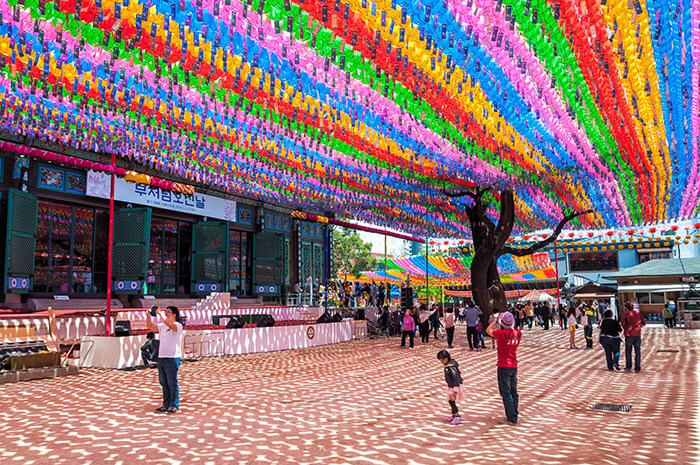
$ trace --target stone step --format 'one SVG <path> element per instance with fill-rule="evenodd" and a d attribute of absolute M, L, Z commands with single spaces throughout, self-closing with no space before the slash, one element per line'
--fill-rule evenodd
<path fill-rule="evenodd" d="M 54 378 L 72 375 L 77 375 L 80 369 L 76 366 L 62 366 L 60 367 L 51 367 L 39 368 L 17 371 L 0 371 L 0 384 L 12 383 L 39 379 Z"/>

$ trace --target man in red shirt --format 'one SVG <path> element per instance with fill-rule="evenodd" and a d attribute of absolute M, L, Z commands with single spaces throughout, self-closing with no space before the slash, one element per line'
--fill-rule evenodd
<path fill-rule="evenodd" d="M 639 310 L 635 310 L 634 306 L 629 301 L 625 305 L 626 310 L 623 314 L 621 320 L 621 325 L 624 330 L 625 340 L 625 354 L 626 366 L 625 371 L 630 373 L 632 366 L 632 350 L 634 347 L 635 355 L 635 372 L 641 372 L 641 328 L 646 325 L 646 321 Z"/>
<path fill-rule="evenodd" d="M 504 312 L 488 326 L 486 330 L 487 334 L 496 340 L 498 356 L 497 369 L 498 383 L 500 394 L 503 400 L 506 416 L 505 424 L 516 425 L 518 418 L 518 404 L 519 398 L 517 390 L 517 356 L 516 352 L 520 342 L 522 334 L 520 330 L 513 329 L 515 322 L 513 315 L 509 312 Z M 503 329 L 494 329 L 497 323 Z"/>

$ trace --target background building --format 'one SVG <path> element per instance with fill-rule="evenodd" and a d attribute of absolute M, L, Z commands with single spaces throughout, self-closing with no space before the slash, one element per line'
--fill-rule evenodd
<path fill-rule="evenodd" d="M 289 208 L 225 195 L 202 186 L 189 195 L 127 181 L 129 175 L 115 178 L 114 248 L 112 290 L 126 306 L 144 295 L 173 298 L 191 298 L 214 291 L 230 292 L 234 296 L 280 301 L 296 281 L 320 283 L 325 278 L 328 262 L 325 251 L 325 225 L 294 219 Z M 71 308 L 92 307 L 106 296 L 107 279 L 110 176 L 105 174 L 58 161 L 48 161 L 8 153 L 0 155 L 0 195 L 2 200 L 1 225 L 6 242 L 2 290 L 6 307 L 32 309 L 42 307 L 38 302 L 60 295 L 71 300 Z M 96 154 L 85 153 L 80 156 L 98 158 Z"/>

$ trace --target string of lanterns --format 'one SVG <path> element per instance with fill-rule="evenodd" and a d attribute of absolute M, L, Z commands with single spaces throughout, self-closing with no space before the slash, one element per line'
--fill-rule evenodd
<path fill-rule="evenodd" d="M 129 173 L 58 153 L 40 156 L 51 162 L 115 173 L 140 184 L 192 194 L 197 183 L 232 194 L 309 209 L 320 210 L 423 237 L 468 237 L 463 200 L 444 197 L 441 189 L 462 190 L 482 186 L 515 189 L 519 230 L 551 228 L 566 211 L 594 210 L 577 221 L 584 228 L 601 229 L 690 218 L 697 213 L 700 190 L 700 82 L 690 77 L 700 75 L 700 0 L 650 0 L 643 2 L 576 0 L 424 0 L 197 0 L 190 2 L 167 0 L 6 0 L 0 3 L 0 128 L 4 133 L 87 151 L 113 153 L 144 167 Z M 21 153 L 21 146 L 9 147 L 6 151 Z"/>

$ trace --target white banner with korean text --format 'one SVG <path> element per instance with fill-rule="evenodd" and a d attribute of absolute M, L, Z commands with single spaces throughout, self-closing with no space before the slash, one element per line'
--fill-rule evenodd
<path fill-rule="evenodd" d="M 217 197 L 199 193 L 189 196 L 171 191 L 163 190 L 125 181 L 122 177 L 115 177 L 115 200 L 135 204 L 193 214 L 206 217 L 236 222 L 236 202 Z M 105 199 L 109 199 L 110 193 L 110 174 L 89 170 L 87 176 L 86 195 Z"/>

